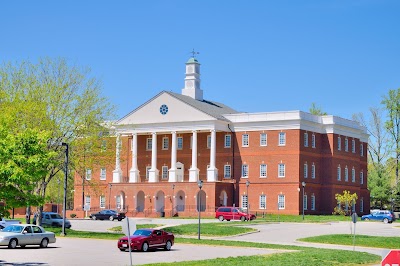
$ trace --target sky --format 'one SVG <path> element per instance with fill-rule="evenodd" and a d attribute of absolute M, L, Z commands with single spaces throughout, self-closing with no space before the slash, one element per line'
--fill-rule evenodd
<path fill-rule="evenodd" d="M 277 1 L 257 0 L 250 1 L 214 0 L 191 1 L 185 0 L 162 0 L 78 1 L 74 0 L 62 1 L 45 0 L 35 1 L 0 1 L 0 63 L 28 60 L 34 62 L 43 57 L 65 58 L 72 64 L 91 68 L 91 75 L 102 81 L 104 94 L 117 109 L 117 118 L 121 118 L 162 91 L 172 91 L 180 94 L 184 86 L 185 64 L 190 57 L 193 49 L 199 53 L 196 57 L 201 65 L 201 86 L 205 99 L 223 103 L 240 112 L 269 112 L 299 110 L 308 112 L 313 102 L 328 114 L 350 119 L 354 113 L 368 114 L 369 107 L 378 107 L 389 90 L 400 88 L 400 0 L 347 0 L 313 1 L 281 0 Z"/>

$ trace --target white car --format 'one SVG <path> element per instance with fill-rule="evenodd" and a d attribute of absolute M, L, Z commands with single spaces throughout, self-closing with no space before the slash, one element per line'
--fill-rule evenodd
<path fill-rule="evenodd" d="M 9 246 L 7 247 L 13 249 L 19 246 L 23 248 L 27 245 L 38 245 L 42 248 L 46 248 L 49 243 L 55 243 L 56 241 L 55 234 L 52 232 L 47 232 L 43 227 L 35 225 L 29 224 L 16 224 L 14 225 L 10 225 L 6 227 L 0 231 L 0 246 Z"/>

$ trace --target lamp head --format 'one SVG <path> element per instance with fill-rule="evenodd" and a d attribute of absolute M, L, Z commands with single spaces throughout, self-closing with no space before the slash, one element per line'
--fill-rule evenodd
<path fill-rule="evenodd" d="M 197 183 L 199 188 L 202 189 L 203 183 L 203 181 L 202 180 L 198 180 L 198 182 Z"/>
<path fill-rule="evenodd" d="M 251 184 L 250 183 L 247 179 L 246 181 L 246 185 L 247 187 Z"/>
<path fill-rule="evenodd" d="M 306 185 L 306 184 L 303 180 L 302 185 L 303 189 Z"/>

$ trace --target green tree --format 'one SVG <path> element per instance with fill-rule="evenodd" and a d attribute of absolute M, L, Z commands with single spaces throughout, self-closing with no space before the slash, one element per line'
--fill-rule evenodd
<path fill-rule="evenodd" d="M 46 187 L 59 172 L 64 169 L 64 148 L 60 144 L 64 142 L 70 144 L 72 153 L 70 157 L 71 165 L 70 169 L 73 170 L 74 162 L 83 156 L 74 150 L 74 145 L 76 141 L 87 136 L 99 136 L 98 133 L 104 131 L 103 121 L 112 121 L 114 114 L 114 108 L 105 97 L 101 96 L 101 83 L 89 75 L 91 70 L 69 65 L 65 59 L 56 59 L 44 58 L 35 64 L 30 62 L 4 64 L 0 69 L 0 107 L 0 111 L 6 116 L 10 126 L 13 126 L 12 131 L 16 132 L 28 129 L 34 129 L 40 132 L 45 131 L 49 132 L 47 149 L 57 153 L 56 160 L 47 169 L 46 173 L 36 183 L 33 194 L 44 197 L 46 192 Z"/>
<path fill-rule="evenodd" d="M 355 193 L 351 194 L 350 191 L 345 190 L 344 189 L 343 194 L 335 194 L 335 199 L 337 200 L 338 204 L 338 206 L 334 208 L 333 214 L 348 215 L 352 214 L 351 213 L 352 208 L 351 208 L 358 198 L 357 194 Z"/>
<path fill-rule="evenodd" d="M 327 113 L 323 111 L 322 112 L 322 108 L 317 106 L 316 103 L 313 102 L 309 110 L 310 113 L 314 115 L 317 115 L 322 116 L 327 115 Z"/>
<path fill-rule="evenodd" d="M 38 205 L 43 203 L 43 197 L 33 193 L 34 190 L 37 189 L 37 184 L 47 173 L 48 169 L 54 162 L 56 153 L 47 149 L 48 141 L 50 136 L 49 132 L 31 129 L 27 129 L 22 132 L 16 133 L 10 130 L 0 122 L 0 200 L 6 200 L 6 205 L 0 208 L 0 216 L 9 216 L 8 210 L 12 208 L 23 207 L 34 205 Z"/>

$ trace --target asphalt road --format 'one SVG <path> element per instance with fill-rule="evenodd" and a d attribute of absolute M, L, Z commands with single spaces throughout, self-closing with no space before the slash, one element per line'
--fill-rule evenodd
<path fill-rule="evenodd" d="M 50 245 L 48 249 L 31 248 L 10 250 L 5 247 L 0 247 L 0 266 L 16 265 L 20 266 L 47 265 L 129 265 L 129 252 L 121 252 L 117 249 L 115 240 L 100 240 L 67 238 L 57 237 L 57 243 Z M 332 222 L 321 224 L 297 223 L 275 223 L 255 225 L 251 225 L 260 232 L 231 237 L 215 238 L 216 239 L 224 239 L 277 244 L 296 245 L 314 247 L 352 250 L 354 247 L 344 246 L 314 244 L 297 241 L 300 238 L 328 234 L 350 234 L 354 228 L 350 222 Z M 178 244 L 170 251 L 159 250 L 146 253 L 140 252 L 132 252 L 133 265 L 137 265 L 149 263 L 199 260 L 237 256 L 247 256 L 259 254 L 268 254 L 284 251 L 249 248 L 242 248 Z M 358 234 L 377 236 L 400 236 L 400 228 L 396 228 L 394 224 L 386 224 L 378 222 L 357 222 L 356 227 L 356 246 Z M 122 224 L 125 221 L 108 221 L 72 220 L 72 228 L 78 230 L 104 232 L 108 229 Z M 198 223 L 197 219 L 135 219 L 137 224 L 147 224 L 174 225 L 192 223 Z M 385 254 L 386 250 L 379 249 L 355 247 L 355 251 L 364 251 L 379 255 Z M 201 223 L 220 222 L 215 219 L 204 219 Z"/>

